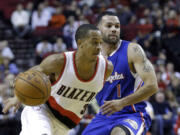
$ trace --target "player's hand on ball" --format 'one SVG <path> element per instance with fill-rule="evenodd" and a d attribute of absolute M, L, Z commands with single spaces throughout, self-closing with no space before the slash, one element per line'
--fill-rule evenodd
<path fill-rule="evenodd" d="M 109 116 L 116 112 L 121 110 L 124 106 L 120 103 L 120 100 L 113 100 L 109 101 L 104 101 L 104 105 L 102 105 L 100 109 L 101 109 L 102 114 L 105 115 L 105 113 L 108 117 Z"/>
<path fill-rule="evenodd" d="M 15 97 L 9 98 L 8 99 L 4 101 L 4 107 L 2 112 L 5 113 L 7 113 L 10 108 L 13 107 L 14 107 L 14 113 L 18 110 L 21 104 L 19 100 L 18 100 L 16 96 Z"/>

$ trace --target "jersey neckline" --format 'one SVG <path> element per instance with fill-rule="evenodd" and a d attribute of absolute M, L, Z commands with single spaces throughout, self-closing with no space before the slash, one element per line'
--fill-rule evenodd
<path fill-rule="evenodd" d="M 78 79 L 79 80 L 83 82 L 89 82 L 93 80 L 97 72 L 98 67 L 99 63 L 99 56 L 97 57 L 96 68 L 95 66 L 95 71 L 92 76 L 89 80 L 85 80 L 80 77 L 77 71 L 77 69 L 75 61 L 75 57 L 76 51 L 74 51 L 73 54 L 73 65 L 75 73 L 75 74 Z"/>
<path fill-rule="evenodd" d="M 120 40 L 118 45 L 117 48 L 108 56 L 111 56 L 117 52 L 120 47 L 122 43 L 122 40 Z"/>

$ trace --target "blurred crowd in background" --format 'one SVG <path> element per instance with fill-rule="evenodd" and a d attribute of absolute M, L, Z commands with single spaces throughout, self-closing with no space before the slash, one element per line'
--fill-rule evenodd
<path fill-rule="evenodd" d="M 79 25 L 86 23 L 90 23 L 95 24 L 95 21 L 98 14 L 106 10 L 114 12 L 118 14 L 121 24 L 121 38 L 124 40 L 128 40 L 139 43 L 145 51 L 147 56 L 153 64 L 156 72 L 159 86 L 159 92 L 147 100 L 147 110 L 150 114 L 152 119 L 152 125 L 147 135 L 180 135 L 180 0 L 33 0 L 1 0 L 0 3 L 0 135 L 18 135 L 21 129 L 20 116 L 22 108 L 17 112 L 13 114 L 13 109 L 6 114 L 2 114 L 3 102 L 8 97 L 13 96 L 12 86 L 13 80 L 18 73 L 26 70 L 30 67 L 40 63 L 44 58 L 53 53 L 59 53 L 65 51 L 69 51 L 77 49 L 74 37 L 75 32 Z M 86 114 L 80 123 L 75 129 L 71 130 L 70 135 L 80 135 L 83 130 L 97 112 L 99 108 L 95 102 L 89 106 Z"/>

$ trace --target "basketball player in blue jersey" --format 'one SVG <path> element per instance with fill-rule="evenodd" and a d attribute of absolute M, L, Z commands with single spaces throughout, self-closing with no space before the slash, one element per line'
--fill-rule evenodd
<path fill-rule="evenodd" d="M 51 80 L 55 80 L 51 88 L 51 95 L 46 103 L 39 106 L 27 106 L 23 109 L 21 117 L 22 129 L 20 135 L 67 135 L 68 131 L 79 123 L 84 113 L 87 106 L 97 93 L 102 89 L 104 82 L 107 78 L 112 73 L 113 67 L 112 63 L 108 61 L 101 55 L 99 55 L 100 49 L 100 45 L 102 41 L 102 37 L 100 32 L 97 27 L 91 24 L 82 24 L 77 30 L 75 36 L 76 41 L 78 45 L 78 50 L 59 54 L 54 54 L 48 57 L 44 60 L 38 65 L 32 68 L 42 72 L 49 76 Z M 2 112 L 6 113 L 10 107 L 14 106 L 17 110 L 19 102 L 15 95 L 15 97 L 9 99 L 5 102 L 5 106 Z"/>
<path fill-rule="evenodd" d="M 98 16 L 97 21 L 97 25 L 101 32 L 103 37 L 102 50 L 102 54 L 108 58 L 113 64 L 114 68 L 113 72 L 106 82 L 102 90 L 97 94 L 96 98 L 98 103 L 100 107 L 100 111 L 86 128 L 82 135 L 145 135 L 151 124 L 151 120 L 145 109 L 146 105 L 143 101 L 155 93 L 156 93 L 158 88 L 157 83 L 155 72 L 152 65 L 146 56 L 143 50 L 140 45 L 124 40 L 120 40 L 120 22 L 117 15 L 111 12 L 104 12 Z"/>

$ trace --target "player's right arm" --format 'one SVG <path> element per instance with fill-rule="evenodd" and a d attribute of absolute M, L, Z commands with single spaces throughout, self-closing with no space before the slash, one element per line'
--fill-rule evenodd
<path fill-rule="evenodd" d="M 45 59 L 38 65 L 31 68 L 30 70 L 37 70 L 44 73 L 49 76 L 52 74 L 60 75 L 58 74 L 61 73 L 62 67 L 63 69 L 64 64 L 65 60 L 64 62 L 64 57 L 63 53 L 59 54 L 54 54 L 49 56 Z"/>
<path fill-rule="evenodd" d="M 65 57 L 63 53 L 59 54 L 54 54 L 49 56 L 40 63 L 40 64 L 33 67 L 28 70 L 37 70 L 44 73 L 45 74 L 50 77 L 51 77 L 52 74 L 55 74 L 55 76 L 59 76 L 60 73 L 63 68 L 65 60 L 64 60 L 65 58 L 63 57 Z M 4 101 L 4 105 L 5 105 L 2 112 L 5 113 L 12 107 L 14 107 L 14 112 L 16 112 L 16 110 L 20 107 L 21 103 L 20 102 L 14 94 L 14 97 L 10 98 L 8 98 L 8 99 Z"/>

